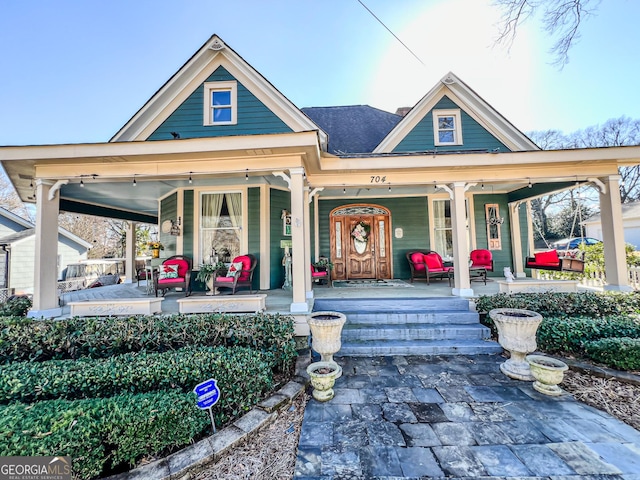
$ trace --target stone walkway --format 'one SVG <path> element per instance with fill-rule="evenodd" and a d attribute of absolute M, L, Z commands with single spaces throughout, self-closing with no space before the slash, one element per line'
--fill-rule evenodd
<path fill-rule="evenodd" d="M 481 356 L 335 358 L 343 368 L 343 375 L 336 383 L 334 400 L 323 404 L 311 399 L 306 408 L 298 450 L 295 479 L 299 480 L 456 478 L 465 479 L 537 479 L 558 480 L 599 479 L 640 480 L 640 432 L 605 413 L 576 401 L 569 395 L 553 398 L 537 393 L 528 382 L 511 380 L 499 372 L 500 356 Z"/>

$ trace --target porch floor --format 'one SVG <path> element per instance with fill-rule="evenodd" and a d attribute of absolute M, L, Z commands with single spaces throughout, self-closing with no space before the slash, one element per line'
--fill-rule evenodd
<path fill-rule="evenodd" d="M 424 280 L 419 280 L 412 284 L 405 282 L 412 286 L 394 287 L 331 287 L 317 286 L 313 288 L 314 298 L 372 298 L 376 297 L 393 298 L 420 298 L 452 296 L 452 287 L 448 286 L 448 280 L 433 280 L 428 286 Z M 114 285 L 66 293 L 62 299 L 63 316 L 70 316 L 69 302 L 96 299 L 109 299 L 147 297 L 155 295 L 146 293 L 146 285 L 143 280 L 139 286 L 133 283 Z M 253 291 L 266 294 L 266 311 L 270 313 L 289 313 L 292 300 L 292 291 L 283 289 Z M 482 295 L 491 295 L 499 292 L 499 286 L 496 281 L 503 277 L 495 277 L 487 279 L 487 284 L 480 282 L 472 282 L 471 286 L 475 296 Z M 162 303 L 162 314 L 179 313 L 178 299 L 184 298 L 184 292 L 168 291 Z M 236 295 L 250 295 L 249 290 L 238 290 Z M 205 292 L 194 292 L 191 296 L 204 296 Z M 230 295 L 222 292 L 221 296 Z"/>

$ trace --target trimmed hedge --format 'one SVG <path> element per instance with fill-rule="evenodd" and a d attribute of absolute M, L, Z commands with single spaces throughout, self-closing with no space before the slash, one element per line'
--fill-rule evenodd
<path fill-rule="evenodd" d="M 123 393 L 144 393 L 158 390 L 175 389 L 189 393 L 198 383 L 214 377 L 223 393 L 218 404 L 220 410 L 231 416 L 247 410 L 264 396 L 273 386 L 273 375 L 271 367 L 260 352 L 242 347 L 229 348 L 221 347 L 187 347 L 176 351 L 157 353 L 144 352 L 123 354 L 106 359 L 55 360 L 40 362 L 19 362 L 0 366 L 0 403 L 8 403 L 12 401 L 30 402 L 49 399 L 74 399 L 107 397 Z"/>
<path fill-rule="evenodd" d="M 18 403 L 0 407 L 0 450 L 3 455 L 27 456 L 62 455 L 71 455 L 74 476 L 85 479 L 98 477 L 124 464 L 131 465 L 144 456 L 157 454 L 170 447 L 180 447 L 186 445 L 197 435 L 203 432 L 210 422 L 207 412 L 200 411 L 195 404 L 195 395 L 174 391 L 166 391 L 149 394 L 123 395 L 109 398 L 71 401 L 65 400 L 42 401 L 31 405 Z"/>
<path fill-rule="evenodd" d="M 144 351 L 161 352 L 189 346 L 242 346 L 257 349 L 267 354 L 273 365 L 285 365 L 296 356 L 293 317 L 260 313 L 251 315 L 234 315 L 216 314 L 118 317 L 94 318 L 76 318 L 65 320 L 52 321 L 21 318 L 0 318 L 0 363 L 20 361 L 40 361 L 58 359 L 75 359 L 83 357 L 104 358 L 131 352 Z"/>
<path fill-rule="evenodd" d="M 491 310 L 497 308 L 519 308 L 531 310 L 539 313 L 544 317 L 561 317 L 568 316 L 599 317 L 640 313 L 640 295 L 633 293 L 605 292 L 588 292 L 570 293 L 546 292 L 544 293 L 518 293 L 509 295 L 503 293 L 487 296 L 480 296 L 476 301 L 476 308 L 478 312 L 486 314 Z M 491 323 L 487 315 L 486 323 Z"/>
<path fill-rule="evenodd" d="M 5 303 L 0 304 L 0 317 L 25 317 L 32 306 L 32 300 L 28 297 L 24 295 L 18 296 L 13 296 L 8 299 Z"/>
<path fill-rule="evenodd" d="M 612 337 L 625 337 L 640 338 L 640 321 L 636 318 L 617 316 L 619 317 L 592 318 L 584 317 L 558 318 L 543 318 L 537 332 L 537 342 L 539 348 L 549 353 L 562 353 L 583 354 L 586 342 Z"/>
<path fill-rule="evenodd" d="M 621 370 L 640 370 L 640 338 L 616 337 L 611 338 L 603 338 L 599 340 L 591 341 L 585 343 L 585 352 L 588 357 L 594 360 Z"/>

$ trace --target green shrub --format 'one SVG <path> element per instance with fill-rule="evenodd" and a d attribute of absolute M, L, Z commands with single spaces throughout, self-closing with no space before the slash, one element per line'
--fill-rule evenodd
<path fill-rule="evenodd" d="M 254 348 L 266 353 L 273 365 L 284 365 L 295 357 L 293 317 L 270 314 L 238 315 L 204 314 L 199 315 L 135 316 L 127 318 L 116 317 L 96 318 L 76 318 L 59 321 L 6 318 L 0 320 L 0 364 L 15 361 L 40 361 L 54 359 L 75 359 L 87 356 L 93 358 L 104 358 L 129 352 L 146 351 L 160 352 L 177 349 L 187 346 L 242 346 Z"/>
<path fill-rule="evenodd" d="M 170 447 L 179 447 L 187 444 L 210 424 L 207 413 L 199 410 L 195 405 L 195 395 L 173 391 L 134 395 L 129 394 L 109 398 L 71 401 L 65 400 L 44 401 L 33 404 L 14 403 L 7 406 L 0 406 L 0 451 L 5 455 L 36 456 L 57 454 L 71 456 L 74 475 L 84 479 L 94 478 L 124 464 L 131 466 L 142 457 L 157 454 Z"/>
<path fill-rule="evenodd" d="M 583 354 L 586 342 L 611 337 L 625 337 L 640 338 L 640 321 L 636 318 L 618 316 L 616 317 L 593 318 L 585 317 L 557 318 L 543 318 L 537 332 L 537 340 L 538 348 L 548 353 L 560 353 Z"/>
<path fill-rule="evenodd" d="M 32 305 L 32 301 L 29 297 L 25 296 L 15 296 L 10 298 L 5 302 L 0 305 L 0 317 L 25 317 L 28 311 Z"/>
<path fill-rule="evenodd" d="M 618 337 L 604 338 L 599 340 L 591 341 L 585 343 L 585 352 L 588 357 L 596 361 L 617 369 L 624 370 L 640 370 L 640 338 Z"/>
<path fill-rule="evenodd" d="M 640 313 L 640 295 L 633 293 L 605 292 L 585 292 L 573 293 L 546 292 L 542 293 L 518 293 L 509 295 L 503 293 L 487 296 L 480 296 L 476 301 L 476 308 L 478 312 L 485 314 L 496 308 L 519 308 L 531 310 L 539 313 L 544 317 L 580 316 L 593 317 L 599 317 L 615 315 L 626 315 Z M 490 318 L 485 320 L 490 324 Z"/>
<path fill-rule="evenodd" d="M 176 351 L 157 353 L 144 352 L 123 354 L 106 359 L 52 360 L 41 362 L 17 362 L 0 366 L 0 403 L 8 403 L 12 401 L 30 402 L 56 398 L 73 399 L 107 397 L 123 393 L 144 393 L 158 390 L 179 389 L 184 392 L 190 392 L 199 382 L 212 378 L 217 379 L 219 388 L 226 390 L 219 403 L 221 410 L 230 416 L 249 409 L 273 387 L 273 376 L 271 367 L 260 352 L 243 347 L 226 348 L 222 347 L 186 347 Z"/>

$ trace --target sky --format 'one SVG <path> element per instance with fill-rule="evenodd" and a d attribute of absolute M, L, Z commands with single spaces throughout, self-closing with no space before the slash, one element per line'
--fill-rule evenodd
<path fill-rule="evenodd" d="M 0 0 L 0 145 L 26 145 L 107 142 L 214 33 L 222 39 L 298 107 L 367 104 L 393 113 L 400 106 L 413 106 L 450 70 L 523 132 L 553 129 L 568 133 L 623 116 L 640 120 L 640 91 L 638 87 L 640 34 L 636 24 L 640 14 L 640 3 L 635 0 L 607 0 L 581 27 L 581 40 L 570 52 L 570 62 L 562 69 L 552 65 L 551 40 L 534 17 L 522 25 L 511 49 L 492 45 L 498 32 L 499 11 L 487 0 L 362 0 L 421 60 L 416 59 L 355 0 L 234 0 L 226 3 L 209 0 L 168 1 L 164 0 Z"/>

